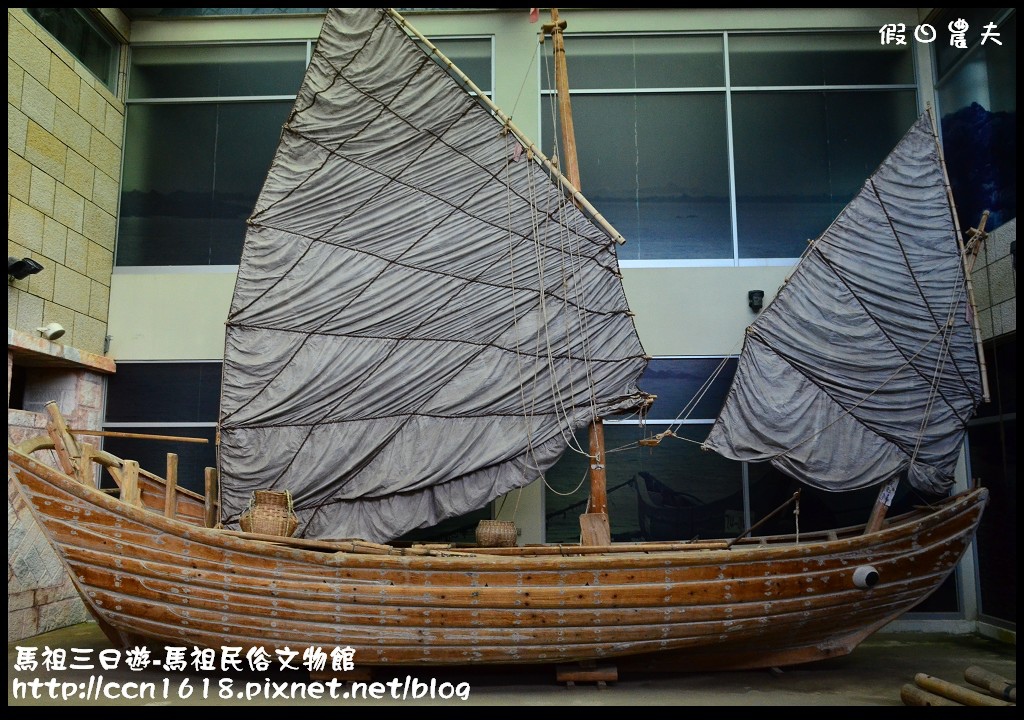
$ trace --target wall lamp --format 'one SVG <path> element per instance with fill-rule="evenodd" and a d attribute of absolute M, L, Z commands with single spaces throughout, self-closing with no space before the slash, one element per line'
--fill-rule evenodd
<path fill-rule="evenodd" d="M 45 340 L 53 341 L 61 337 L 65 334 L 65 328 L 58 323 L 52 322 L 44 326 L 36 329 Z"/>
<path fill-rule="evenodd" d="M 19 259 L 10 255 L 8 258 L 8 275 L 17 280 L 21 280 L 42 270 L 43 266 L 30 258 L 25 258 Z"/>
<path fill-rule="evenodd" d="M 763 308 L 764 295 L 764 291 L 760 290 L 752 290 L 748 292 L 748 305 L 753 312 L 758 312 Z"/>

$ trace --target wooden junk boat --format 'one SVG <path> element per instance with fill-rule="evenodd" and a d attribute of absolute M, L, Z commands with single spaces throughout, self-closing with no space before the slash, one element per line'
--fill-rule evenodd
<path fill-rule="evenodd" d="M 899 517 L 884 516 L 896 480 L 933 493 L 947 495 L 968 421 L 983 395 L 964 251 L 931 118 L 923 115 L 825 233 L 813 243 L 781 291 L 748 330 L 735 380 L 705 447 L 737 460 L 767 460 L 804 483 L 836 491 L 882 485 L 879 502 L 867 525 L 805 535 L 655 543 L 610 543 L 604 503 L 600 419 L 652 402 L 636 385 L 647 363 L 626 304 L 614 248 L 619 235 L 498 108 L 395 11 L 331 8 L 249 226 L 227 328 L 217 471 L 207 471 L 207 497 L 77 440 L 52 403 L 48 436 L 9 446 L 9 472 L 99 624 L 113 643 L 285 648 L 352 646 L 356 666 L 614 662 L 698 670 L 780 666 L 842 655 L 932 593 L 954 569 L 975 535 L 988 494 L 976 487 Z M 591 425 L 592 494 L 578 544 L 479 547 L 393 544 L 404 532 L 465 513 L 544 475 L 579 429 Z M 255 490 L 288 491 L 297 526 L 293 537 L 237 530 Z M 98 490 L 95 465 L 109 470 L 120 492 Z M 555 11 L 550 30 L 559 59 L 562 26 Z M 31 456 L 47 449 L 57 454 L 59 470 Z"/>

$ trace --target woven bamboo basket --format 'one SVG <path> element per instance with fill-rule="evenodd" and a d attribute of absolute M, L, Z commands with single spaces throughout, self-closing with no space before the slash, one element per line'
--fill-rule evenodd
<path fill-rule="evenodd" d="M 264 490 L 253 492 L 249 507 L 241 516 L 239 521 L 242 531 L 261 534 L 289 537 L 294 533 L 298 525 L 298 520 L 293 509 L 291 496 L 289 491 L 279 491 Z"/>
<path fill-rule="evenodd" d="M 476 540 L 478 545 L 482 547 L 512 547 L 516 545 L 517 535 L 517 529 L 514 521 L 480 520 L 476 529 Z"/>

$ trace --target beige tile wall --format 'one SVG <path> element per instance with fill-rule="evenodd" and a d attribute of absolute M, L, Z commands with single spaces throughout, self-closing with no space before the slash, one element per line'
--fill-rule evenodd
<path fill-rule="evenodd" d="M 976 305 L 978 309 L 983 340 L 987 340 L 1015 332 L 1016 328 L 1016 271 L 1010 249 L 1016 238 L 1016 220 L 1015 218 L 990 233 L 977 260 L 972 276 Z"/>
<path fill-rule="evenodd" d="M 21 8 L 8 8 L 8 251 L 11 256 L 31 258 L 45 266 L 41 272 L 19 281 L 8 281 L 8 327 L 31 334 L 44 323 L 57 322 L 67 329 L 61 343 L 95 353 L 103 353 L 113 261 L 125 105 Z"/>

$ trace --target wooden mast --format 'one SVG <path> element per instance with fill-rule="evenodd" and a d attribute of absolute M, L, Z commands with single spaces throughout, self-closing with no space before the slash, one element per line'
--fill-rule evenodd
<path fill-rule="evenodd" d="M 595 418 L 590 425 L 588 434 L 590 459 L 590 499 L 586 513 L 581 516 L 581 544 L 586 545 L 608 545 L 611 541 L 610 524 L 607 512 L 607 499 L 603 423 L 601 418 Z M 542 27 L 543 32 L 552 36 L 556 93 L 558 105 L 564 166 L 561 170 L 576 189 L 581 189 L 574 129 L 571 107 L 563 33 L 568 23 L 560 18 L 558 8 L 551 8 L 551 22 Z"/>

